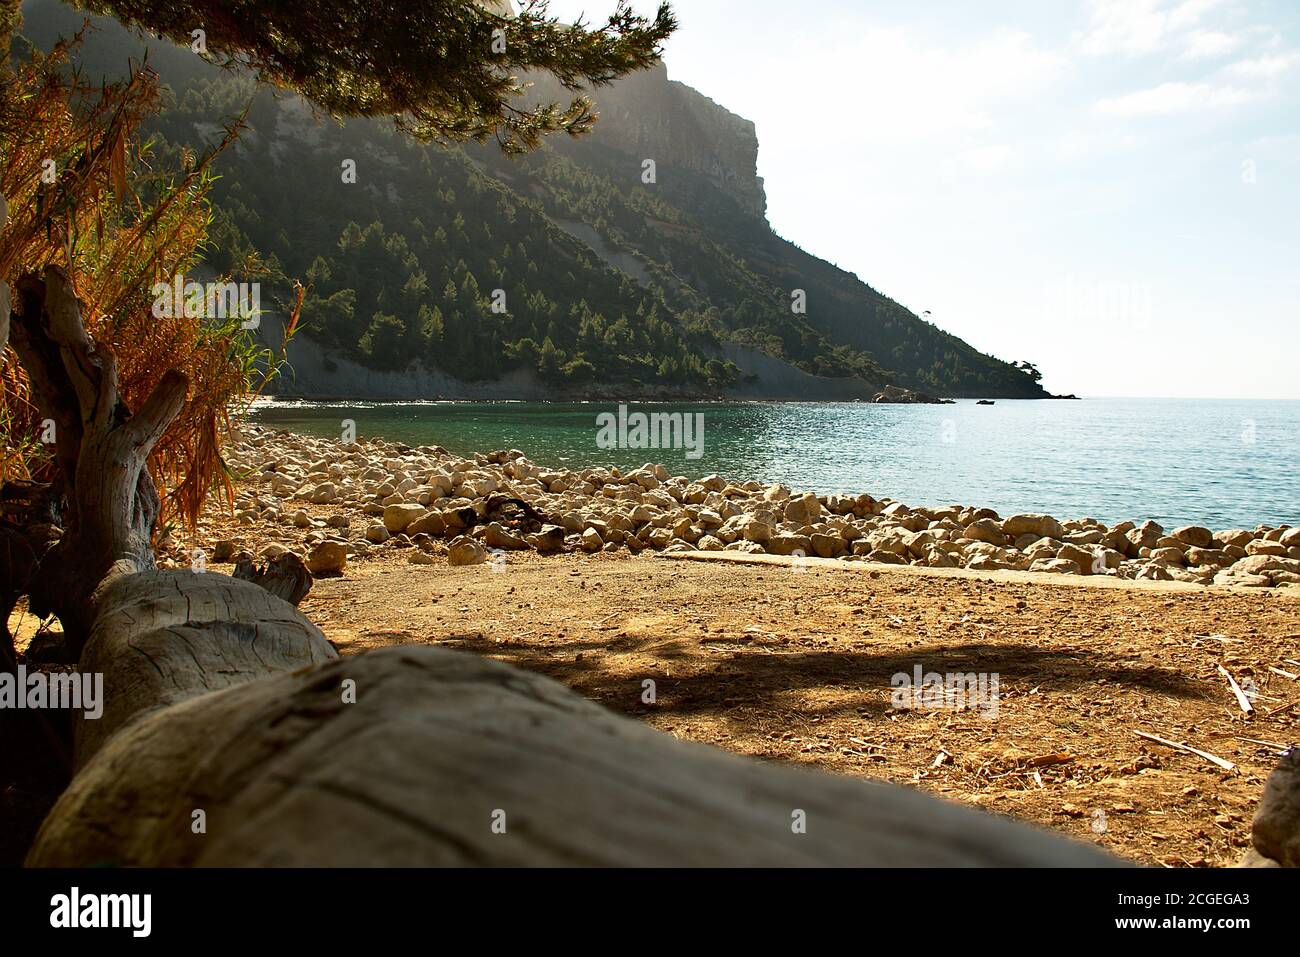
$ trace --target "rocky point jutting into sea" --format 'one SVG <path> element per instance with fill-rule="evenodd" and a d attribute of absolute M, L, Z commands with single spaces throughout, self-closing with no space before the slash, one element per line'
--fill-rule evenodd
<path fill-rule="evenodd" d="M 475 564 L 510 551 L 565 552 L 715 551 L 833 559 L 880 564 L 1110 576 L 1120 579 L 1288 589 L 1300 588 L 1300 527 L 1260 525 L 1253 529 L 1214 530 L 1194 525 L 1166 530 L 1154 522 L 1108 524 L 1089 518 L 1063 520 L 1037 513 L 1006 516 L 973 505 L 913 506 L 868 494 L 829 496 L 751 481 L 729 481 L 715 474 L 691 480 L 654 463 L 625 473 L 613 467 L 555 471 L 535 464 L 518 450 L 496 451 L 463 458 L 437 446 L 413 447 L 376 439 L 342 443 L 247 425 L 228 451 L 231 463 L 241 475 L 235 503 L 235 532 L 216 542 L 209 560 L 219 562 L 297 554 L 316 575 L 342 574 L 349 560 L 375 556 L 380 550 L 406 550 L 412 564 Z"/>

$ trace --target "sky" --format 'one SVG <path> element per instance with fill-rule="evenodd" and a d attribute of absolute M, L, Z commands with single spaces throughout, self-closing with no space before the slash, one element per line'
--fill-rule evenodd
<path fill-rule="evenodd" d="M 1300 399 L 1300 2 L 1291 0 L 983 0 L 979 3 L 901 0 L 674 0 L 680 24 L 663 57 L 670 74 L 756 124 L 770 222 L 780 235 L 846 270 L 987 353 L 1038 364 L 1050 391 L 1083 395 Z M 596 20 L 613 9 L 613 0 L 551 0 L 554 15 Z M 634 9 L 651 14 L 657 3 L 635 0 Z"/>

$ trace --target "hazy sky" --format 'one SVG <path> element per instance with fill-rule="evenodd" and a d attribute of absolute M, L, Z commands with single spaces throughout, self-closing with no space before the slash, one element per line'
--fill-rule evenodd
<path fill-rule="evenodd" d="M 771 221 L 778 233 L 847 270 L 978 347 L 1003 358 L 1035 360 L 1051 390 L 1091 395 L 1300 398 L 1300 4 L 1293 0 L 952 0 L 822 0 L 674 0 L 681 26 L 666 48 L 668 73 L 756 123 Z M 555 15 L 606 15 L 614 0 L 552 0 Z M 653 11 L 652 0 L 637 0 L 638 11 Z"/>

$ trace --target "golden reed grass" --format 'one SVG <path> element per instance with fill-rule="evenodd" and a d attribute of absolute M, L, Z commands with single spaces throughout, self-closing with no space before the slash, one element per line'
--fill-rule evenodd
<path fill-rule="evenodd" d="M 0 279 L 9 282 L 52 263 L 66 267 L 82 304 L 85 327 L 97 346 L 111 349 L 117 360 L 120 393 L 128 408 L 137 409 L 170 367 L 186 374 L 191 387 L 184 408 L 152 451 L 150 469 L 164 502 L 160 524 L 179 521 L 192 529 L 210 491 L 230 501 L 232 483 L 220 452 L 232 421 L 277 370 L 279 359 L 255 344 L 236 316 L 220 320 L 154 316 L 151 290 L 156 281 L 168 282 L 202 261 L 210 222 L 211 160 L 239 134 L 243 118 L 226 128 L 224 137 L 202 156 L 169 149 L 170 164 L 158 162 L 156 145 L 140 137 L 140 124 L 159 110 L 159 78 L 143 63 L 115 84 L 87 85 L 69 66 L 69 53 L 81 39 L 76 37 L 0 76 L 0 193 L 9 200 L 10 220 L 0 236 Z M 40 443 L 40 421 L 21 365 L 8 349 L 0 376 L 0 429 L 5 443 L 0 458 L 0 484 L 16 478 L 49 479 L 54 467 L 48 448 Z M 301 292 L 286 328 L 295 329 Z"/>

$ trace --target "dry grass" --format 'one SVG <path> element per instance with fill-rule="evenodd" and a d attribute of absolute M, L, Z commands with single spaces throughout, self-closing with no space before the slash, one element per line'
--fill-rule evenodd
<path fill-rule="evenodd" d="M 260 390 L 275 359 L 256 347 L 237 316 L 221 319 L 154 316 L 152 287 L 194 267 L 201 260 L 210 222 L 211 160 L 239 134 L 238 122 L 205 155 L 169 154 L 176 162 L 158 162 L 156 146 L 140 137 L 140 125 L 160 107 L 158 77 L 143 64 L 121 82 L 92 87 L 68 69 L 68 54 L 77 38 L 0 77 L 0 192 L 9 200 L 10 220 L 0 237 L 0 277 L 9 282 L 53 264 L 66 267 L 81 302 L 86 329 L 99 347 L 111 350 L 117 359 L 120 394 L 129 408 L 138 408 L 169 368 L 187 375 L 191 389 L 185 407 L 155 447 L 149 465 L 163 499 L 163 520 L 193 523 L 212 489 L 229 493 L 229 481 L 221 456 L 231 410 Z M 40 415 L 30 399 L 27 381 L 14 356 L 6 356 L 0 400 L 0 424 L 5 450 L 0 459 L 0 482 L 16 478 L 48 478 L 54 465 L 39 438 Z"/>

